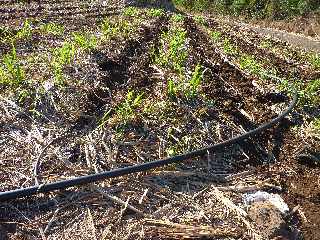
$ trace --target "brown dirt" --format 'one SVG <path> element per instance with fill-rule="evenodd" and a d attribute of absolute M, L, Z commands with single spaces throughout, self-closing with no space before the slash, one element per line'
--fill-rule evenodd
<path fill-rule="evenodd" d="M 313 239 L 320 239 L 320 231 L 319 227 L 320 221 L 320 201 L 319 203 L 320 195 L 320 168 L 317 166 L 312 164 L 303 164 L 299 163 L 297 156 L 299 152 L 298 147 L 297 149 L 299 138 L 290 134 L 290 135 L 285 138 L 283 149 L 283 154 L 284 153 L 282 166 L 279 166 L 280 170 L 280 178 L 286 191 L 283 195 L 285 200 L 293 210 L 293 208 L 299 206 L 297 213 L 300 222 L 301 230 L 304 234 L 304 239 L 312 240 Z M 319 149 L 319 143 L 313 146 L 313 149 Z M 291 146 L 296 146 L 295 149 Z"/>
<path fill-rule="evenodd" d="M 285 190 L 283 197 L 292 209 L 297 206 L 299 207 L 297 211 L 302 232 L 305 239 L 320 239 L 319 221 L 320 217 L 320 205 L 319 201 L 320 197 L 320 170 L 318 165 L 303 163 L 298 162 L 298 152 L 304 147 L 298 142 L 304 140 L 289 133 L 284 139 L 280 158 L 282 159 L 278 171 Z M 298 18 L 290 22 L 255 22 L 257 25 L 251 25 L 240 23 L 238 24 L 248 28 L 264 36 L 270 35 L 272 37 L 288 43 L 294 46 L 311 51 L 320 52 L 320 44 L 319 40 L 320 28 L 319 16 L 314 16 L 309 18 Z M 319 141 L 311 148 L 315 151 L 319 150 Z M 299 33 L 307 36 L 314 37 L 314 39 L 308 38 L 302 35 L 297 35 L 292 33 Z M 266 26 L 269 28 L 264 28 L 260 26 Z M 280 66 L 286 65 L 282 63 Z M 310 77 L 311 75 L 307 72 Z"/>
<path fill-rule="evenodd" d="M 283 219 L 280 211 L 270 203 L 259 203 L 259 202 L 251 205 L 248 210 L 248 214 L 251 219 L 255 222 L 262 233 L 264 238 L 268 238 L 278 231 L 285 222 Z"/>
<path fill-rule="evenodd" d="M 278 155 L 279 161 L 277 170 L 279 179 L 285 192 L 282 195 L 291 208 L 299 206 L 299 225 L 303 233 L 304 239 L 320 239 L 320 233 L 318 227 L 320 217 L 319 214 L 319 184 L 320 180 L 319 176 L 320 172 L 318 167 L 313 165 L 301 165 L 298 161 L 298 152 L 301 151 L 301 145 L 297 143 L 304 140 L 295 135 L 286 133 L 288 130 L 282 129 L 283 134 L 274 134 L 277 139 L 280 135 L 282 140 L 279 142 L 281 151 Z M 209 41 L 203 37 L 195 41 L 202 46 L 198 48 L 199 54 L 203 54 L 205 56 L 211 56 L 213 55 L 207 47 L 203 47 L 205 42 Z M 236 42 L 240 44 L 242 50 L 252 52 L 256 51 L 255 45 L 248 45 L 244 46 L 245 42 L 240 42 L 238 38 Z M 244 78 L 238 82 L 233 82 L 233 78 L 228 77 L 228 79 L 235 86 L 240 86 L 245 84 Z M 278 62 L 277 66 L 282 66 L 277 57 L 269 54 L 270 61 Z M 246 88 L 240 87 L 241 96 L 250 96 L 251 92 L 243 92 Z M 286 72 L 290 67 L 295 68 L 291 64 L 287 63 Z M 313 146 L 313 149 L 319 149 L 319 142 Z M 225 73 L 229 71 L 225 69 L 220 72 Z M 265 167 L 260 174 L 264 175 Z M 239 72 L 235 75 L 242 76 Z M 297 235 L 294 233 L 295 238 L 291 239 L 296 239 Z M 277 146 L 275 146 L 274 151 L 276 151 Z M 286 171 L 290 171 L 289 175 Z M 296 221 L 293 217 L 292 221 Z M 275 219 L 278 219 L 275 214 Z M 196 32 L 194 29 L 192 32 Z M 271 226 L 267 224 L 269 228 Z M 287 122 L 286 124 L 291 124 Z"/>

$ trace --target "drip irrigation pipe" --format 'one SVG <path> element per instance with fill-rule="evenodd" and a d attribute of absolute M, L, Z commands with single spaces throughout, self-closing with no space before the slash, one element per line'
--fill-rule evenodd
<path fill-rule="evenodd" d="M 296 104 L 298 100 L 298 95 L 296 90 L 294 90 L 293 99 L 287 109 L 275 118 L 268 122 L 263 124 L 256 128 L 236 137 L 230 139 L 211 146 L 210 146 L 183 154 L 163 159 L 135 165 L 103 172 L 90 175 L 83 176 L 61 181 L 18 189 L 4 192 L 0 192 L 0 201 L 4 201 L 34 195 L 40 193 L 45 193 L 50 192 L 56 190 L 60 190 L 79 185 L 87 184 L 106 179 L 118 177 L 134 173 L 147 171 L 152 169 L 174 163 L 178 163 L 188 159 L 206 154 L 209 151 L 213 151 L 219 149 L 224 148 L 233 144 L 238 143 L 254 135 L 262 132 L 272 127 L 277 124 L 283 119 L 292 111 Z"/>

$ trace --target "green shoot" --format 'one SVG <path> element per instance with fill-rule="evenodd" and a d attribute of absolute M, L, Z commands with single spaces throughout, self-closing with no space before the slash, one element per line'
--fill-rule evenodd
<path fill-rule="evenodd" d="M 310 53 L 308 56 L 308 60 L 311 65 L 316 69 L 320 69 L 320 55 L 319 55 L 315 53 Z"/>
<path fill-rule="evenodd" d="M 101 30 L 104 36 L 104 37 L 109 38 L 110 35 L 113 34 L 114 30 L 113 29 L 113 25 L 111 21 L 107 18 L 102 22 L 101 26 Z"/>
<path fill-rule="evenodd" d="M 86 50 L 91 50 L 96 48 L 97 46 L 97 37 L 96 37 L 93 35 L 82 33 L 76 33 L 78 32 L 71 34 L 73 35 L 73 39 L 76 45 L 80 47 L 81 49 Z"/>
<path fill-rule="evenodd" d="M 59 85 L 63 85 L 64 83 L 63 69 L 65 65 L 71 64 L 75 56 L 75 46 L 69 42 L 66 42 L 59 48 L 54 49 L 53 53 L 52 68 L 54 76 L 55 82 Z"/>
<path fill-rule="evenodd" d="M 203 16 L 197 15 L 199 16 L 194 16 L 193 18 L 195 21 L 197 23 L 204 26 L 207 26 L 208 24 L 206 20 Z"/>
<path fill-rule="evenodd" d="M 319 138 L 320 136 L 320 118 L 316 118 L 313 123 L 314 128 L 317 130 Z"/>
<path fill-rule="evenodd" d="M 314 105 L 316 105 L 320 104 L 320 79 L 317 79 L 310 81 L 303 90 L 303 94 L 302 94 L 305 100 Z"/>
<path fill-rule="evenodd" d="M 53 62 L 52 64 L 52 68 L 54 76 L 54 80 L 56 84 L 62 86 L 60 85 L 64 85 L 64 79 L 63 70 L 63 66 L 58 62 Z"/>
<path fill-rule="evenodd" d="M 155 60 L 157 64 L 158 64 L 164 67 L 170 67 L 179 72 L 180 73 L 182 72 L 188 55 L 187 50 L 185 45 L 186 43 L 186 37 L 187 33 L 183 28 L 177 27 L 173 27 L 167 32 L 163 33 L 161 37 L 162 39 L 162 45 L 160 49 L 159 53 Z"/>
<path fill-rule="evenodd" d="M 168 96 L 171 98 L 175 98 L 177 94 L 177 88 L 173 80 L 171 78 L 168 82 L 167 86 Z"/>
<path fill-rule="evenodd" d="M 272 43 L 268 40 L 263 40 L 262 42 L 261 40 L 260 46 L 261 48 L 270 49 L 272 48 Z"/>
<path fill-rule="evenodd" d="M 32 28 L 30 22 L 26 19 L 24 23 L 23 24 L 22 28 L 17 32 L 16 37 L 18 39 L 30 38 L 32 34 Z"/>
<path fill-rule="evenodd" d="M 227 54 L 236 54 L 238 51 L 236 47 L 232 45 L 232 44 L 229 39 L 225 38 L 223 45 L 224 52 Z"/>
<path fill-rule="evenodd" d="M 147 15 L 151 17 L 159 17 L 163 15 L 164 14 L 164 10 L 162 9 L 156 9 L 152 8 L 148 10 L 147 11 Z"/>
<path fill-rule="evenodd" d="M 14 34 L 9 27 L 5 26 L 0 26 L 0 42 L 13 42 L 11 41 L 14 37 Z"/>
<path fill-rule="evenodd" d="M 218 42 L 220 39 L 222 34 L 220 33 L 222 32 L 216 31 L 211 31 L 210 34 L 211 39 L 215 42 Z"/>
<path fill-rule="evenodd" d="M 75 55 L 75 47 L 72 43 L 68 42 L 66 42 L 59 48 L 54 49 L 53 54 L 55 58 L 55 61 L 62 65 L 68 64 L 72 64 L 71 63 Z"/>
<path fill-rule="evenodd" d="M 245 55 L 240 58 L 240 68 L 244 70 L 246 70 L 253 74 L 258 75 L 260 74 L 262 70 L 262 66 L 256 61 L 254 57 L 247 55 Z"/>
<path fill-rule="evenodd" d="M 181 14 L 176 14 L 172 15 L 172 16 L 170 20 L 172 20 L 174 22 L 182 22 L 184 20 L 184 16 Z"/>
<path fill-rule="evenodd" d="M 116 22 L 112 22 L 108 19 L 106 19 L 102 22 L 101 27 L 101 31 L 105 40 L 109 40 L 112 38 L 120 36 L 128 37 L 130 33 L 134 30 L 132 25 L 129 21 L 125 19 L 121 19 Z"/>
<path fill-rule="evenodd" d="M 42 24 L 40 27 L 40 31 L 44 33 L 53 35 L 58 36 L 63 34 L 65 30 L 64 31 L 64 26 L 54 23 L 45 23 L 47 24 Z"/>
<path fill-rule="evenodd" d="M 203 78 L 203 68 L 202 66 L 198 64 L 195 68 L 195 69 L 189 82 L 189 87 L 186 93 L 187 97 L 191 98 L 195 98 L 198 95 L 200 86 L 201 86 L 201 82 Z"/>
<path fill-rule="evenodd" d="M 17 58 L 16 49 L 14 45 L 13 44 L 11 53 L 6 54 L 3 58 L 3 66 L 0 66 L 0 83 L 3 84 L 12 86 L 16 86 L 24 82 L 25 77 L 25 73 L 19 62 Z"/>
<path fill-rule="evenodd" d="M 101 123 L 99 125 L 98 128 L 102 128 L 107 122 L 109 117 L 110 117 L 111 109 L 108 110 L 108 111 L 104 113 L 103 117 L 101 118 L 99 122 Z"/>
<path fill-rule="evenodd" d="M 137 8 L 133 7 L 128 7 L 126 8 L 125 8 L 123 13 L 126 17 L 127 16 L 133 17 L 138 15 L 139 11 Z"/>
<path fill-rule="evenodd" d="M 29 91 L 25 89 L 20 90 L 22 91 L 18 91 L 18 102 L 21 103 L 25 101 L 29 96 L 30 98 L 30 91 Z"/>
<path fill-rule="evenodd" d="M 127 121 L 134 117 L 134 111 L 141 105 L 143 96 L 144 94 L 142 93 L 137 95 L 133 92 L 135 91 L 129 91 L 127 94 L 127 96 L 124 102 L 120 104 L 116 111 L 118 117 L 123 121 Z"/>
<path fill-rule="evenodd" d="M 178 153 L 177 147 L 173 146 L 170 147 L 166 149 L 166 150 L 168 157 L 176 156 Z"/>

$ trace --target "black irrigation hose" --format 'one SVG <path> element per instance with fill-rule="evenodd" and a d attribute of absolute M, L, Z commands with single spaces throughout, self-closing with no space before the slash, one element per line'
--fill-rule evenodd
<path fill-rule="evenodd" d="M 288 108 L 277 117 L 266 123 L 256 128 L 241 135 L 217 144 L 176 156 L 154 161 L 108 171 L 90 175 L 78 177 L 69 180 L 65 180 L 51 183 L 19 189 L 3 192 L 0 193 L 0 201 L 4 201 L 21 197 L 25 197 L 37 194 L 42 193 L 50 192 L 54 190 L 59 190 L 78 185 L 86 184 L 109 178 L 112 178 L 145 171 L 166 165 L 181 162 L 185 160 L 190 158 L 195 157 L 206 154 L 207 152 L 223 148 L 235 143 L 237 143 L 254 135 L 272 127 L 278 123 L 288 115 L 292 111 L 296 104 L 298 100 L 298 94 L 296 90 L 295 90 L 292 102 L 291 103 Z"/>

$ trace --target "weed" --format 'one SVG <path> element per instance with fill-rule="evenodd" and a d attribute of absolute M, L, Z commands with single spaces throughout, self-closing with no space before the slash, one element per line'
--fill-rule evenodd
<path fill-rule="evenodd" d="M 18 39 L 26 39 L 31 37 L 32 35 L 32 28 L 30 23 L 27 18 L 22 26 L 22 28 L 17 32 L 16 37 Z"/>
<path fill-rule="evenodd" d="M 177 27 L 173 27 L 167 32 L 162 33 L 161 40 L 162 38 L 162 45 L 159 51 L 159 53 L 155 60 L 156 63 L 164 67 L 170 67 L 182 74 L 182 72 L 188 55 L 186 47 L 186 40 L 187 33 L 183 28 Z"/>
<path fill-rule="evenodd" d="M 64 42 L 62 46 L 58 48 L 54 49 L 53 53 L 54 57 L 54 61 L 59 63 L 60 65 L 71 64 L 71 62 L 73 59 L 75 55 L 75 47 L 72 43 L 68 42 Z"/>
<path fill-rule="evenodd" d="M 315 53 L 311 53 L 307 56 L 308 58 L 308 60 L 311 65 L 316 69 L 320 69 L 320 55 L 319 55 Z"/>
<path fill-rule="evenodd" d="M 204 26 L 207 26 L 208 24 L 206 20 L 203 16 L 197 15 L 198 16 L 194 16 L 193 18 L 195 21 L 197 23 Z"/>
<path fill-rule="evenodd" d="M 147 15 L 151 17 L 159 17 L 163 15 L 164 14 L 164 10 L 162 9 L 156 9 L 150 8 L 152 9 L 147 10 Z"/>
<path fill-rule="evenodd" d="M 238 52 L 237 48 L 236 47 L 232 45 L 231 41 L 227 38 L 224 39 L 223 48 L 225 53 L 228 54 L 237 54 Z"/>
<path fill-rule="evenodd" d="M 320 118 L 316 118 L 313 122 L 314 129 L 318 132 L 318 136 L 320 133 Z"/>
<path fill-rule="evenodd" d="M 96 48 L 97 46 L 97 42 L 98 40 L 96 36 L 84 33 L 80 33 L 76 32 L 72 34 L 73 36 L 73 41 L 76 43 L 74 44 L 78 46 L 82 49 L 88 51 L 86 50 L 91 50 Z"/>
<path fill-rule="evenodd" d="M 194 98 L 198 95 L 200 86 L 201 86 L 201 82 L 203 78 L 203 68 L 202 66 L 198 64 L 195 68 L 194 72 L 192 74 L 191 78 L 188 83 L 188 87 L 185 95 L 189 98 Z"/>
<path fill-rule="evenodd" d="M 71 63 L 75 56 L 75 45 L 69 42 L 65 42 L 62 46 L 53 50 L 52 70 L 54 75 L 55 83 L 59 85 L 63 85 L 64 83 L 63 69 L 65 65 L 71 64 Z"/>
<path fill-rule="evenodd" d="M 168 82 L 167 87 L 168 96 L 171 98 L 175 98 L 177 94 L 177 89 L 178 91 L 177 87 L 172 79 L 171 78 Z"/>
<path fill-rule="evenodd" d="M 144 95 L 143 93 L 139 94 L 135 94 L 132 90 L 128 92 L 126 98 L 124 102 L 120 104 L 121 105 L 117 108 L 116 113 L 118 117 L 121 121 L 125 121 L 125 122 L 129 120 L 133 117 L 135 109 L 136 109 L 141 105 L 143 96 Z"/>
<path fill-rule="evenodd" d="M 316 79 L 311 81 L 305 86 L 305 87 L 302 92 L 303 99 L 308 102 L 314 105 L 320 104 L 320 79 Z"/>
<path fill-rule="evenodd" d="M 114 37 L 122 36 L 127 37 L 128 37 L 130 33 L 134 31 L 132 23 L 130 23 L 126 20 L 125 19 L 121 19 L 116 22 L 113 22 L 108 19 L 106 19 L 102 22 L 101 26 L 101 30 L 105 40 L 108 40 Z"/>
<path fill-rule="evenodd" d="M 137 8 L 133 7 L 128 7 L 126 8 L 125 8 L 123 13 L 126 17 L 127 16 L 133 17 L 138 15 L 139 11 Z"/>
<path fill-rule="evenodd" d="M 6 54 L 3 58 L 2 60 L 3 62 L 3 66 L 0 66 L 0 83 L 5 85 L 16 86 L 24 82 L 25 78 L 25 73 L 20 63 L 17 58 L 16 49 L 14 45 L 13 44 L 11 53 Z"/>
<path fill-rule="evenodd" d="M 40 31 L 47 34 L 56 35 L 54 36 L 62 35 L 64 32 L 65 31 L 64 26 L 54 23 L 48 23 L 40 25 Z"/>
<path fill-rule="evenodd" d="M 262 70 L 262 66 L 257 62 L 253 56 L 247 55 L 245 55 L 240 58 L 240 68 L 244 70 L 246 70 L 253 74 L 258 75 L 260 74 Z"/>
<path fill-rule="evenodd" d="M 169 19 L 172 20 L 174 22 L 180 22 L 184 21 L 184 17 L 185 18 L 182 14 L 175 14 Z"/>
<path fill-rule="evenodd" d="M 10 40 L 14 38 L 14 34 L 10 28 L 6 26 L 0 26 L 0 42 L 11 42 Z"/>
<path fill-rule="evenodd" d="M 220 40 L 222 33 L 218 31 L 211 31 L 210 34 L 211 39 L 215 42 L 218 42 Z"/>
<path fill-rule="evenodd" d="M 260 44 L 260 47 L 263 48 L 267 49 L 271 49 L 273 45 L 270 41 L 271 40 L 262 40 Z"/>

